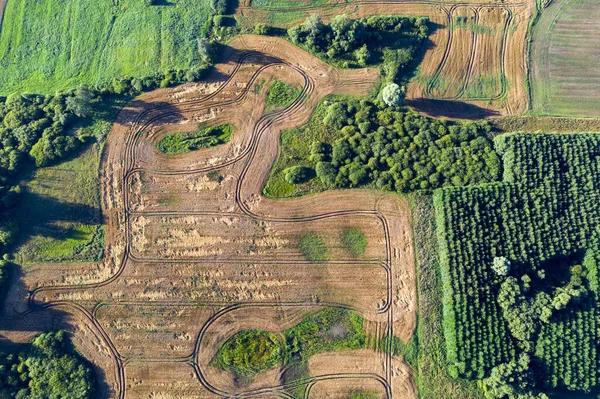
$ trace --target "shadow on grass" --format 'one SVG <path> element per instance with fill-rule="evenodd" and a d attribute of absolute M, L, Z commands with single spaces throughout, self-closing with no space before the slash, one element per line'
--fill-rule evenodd
<path fill-rule="evenodd" d="M 487 118 L 500 115 L 497 111 L 486 109 L 473 104 L 454 100 L 445 100 L 422 98 L 415 99 L 407 99 L 405 102 L 406 105 L 412 108 L 416 111 L 432 117 L 439 118 L 465 119 L 474 120 Z"/>

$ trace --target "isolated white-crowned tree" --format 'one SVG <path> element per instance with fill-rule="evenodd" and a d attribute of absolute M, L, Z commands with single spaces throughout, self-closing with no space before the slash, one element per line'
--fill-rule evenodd
<path fill-rule="evenodd" d="M 506 276 L 509 274 L 511 265 L 510 261 L 505 257 L 501 256 L 502 257 L 494 257 L 492 268 L 498 276 Z"/>
<path fill-rule="evenodd" d="M 386 105 L 391 106 L 396 106 L 401 104 L 404 98 L 405 92 L 405 88 L 400 86 L 395 83 L 390 83 L 383 89 L 382 94 L 382 98 Z"/>

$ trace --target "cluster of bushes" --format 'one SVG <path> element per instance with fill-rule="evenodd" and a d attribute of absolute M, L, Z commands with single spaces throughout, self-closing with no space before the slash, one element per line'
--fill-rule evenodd
<path fill-rule="evenodd" d="M 334 132 L 327 137 L 335 138 L 326 142 L 314 140 L 308 153 L 298 160 L 304 164 L 292 166 L 295 170 L 285 169 L 286 179 L 289 183 L 299 184 L 316 175 L 325 187 L 345 188 L 371 185 L 379 189 L 405 193 L 417 190 L 431 190 L 447 186 L 458 186 L 496 181 L 499 177 L 501 169 L 500 161 L 488 136 L 491 129 L 487 122 L 471 123 L 455 123 L 444 120 L 435 120 L 410 112 L 404 112 L 369 101 L 346 100 L 332 103 L 315 114 L 311 125 L 299 129 L 308 132 L 315 129 L 315 124 Z"/>
<path fill-rule="evenodd" d="M 94 383 L 90 369 L 71 349 L 64 332 L 60 331 L 55 333 L 51 332 L 37 336 L 26 351 L 16 354 L 0 354 L 0 393 L 3 397 L 40 399 L 44 398 L 83 399 L 91 398 L 94 391 Z"/>
<path fill-rule="evenodd" d="M 503 398 L 518 393 L 527 397 L 539 396 L 538 390 L 564 389 L 587 392 L 597 389 L 600 383 L 598 372 L 598 246 L 597 233 L 600 217 L 597 153 L 600 146 L 600 136 L 591 134 L 552 135 L 510 134 L 495 138 L 495 149 L 502 155 L 504 166 L 504 182 L 470 187 L 445 188 L 434 193 L 443 291 L 444 317 L 447 357 L 452 375 L 481 379 L 485 377 L 486 395 L 490 398 Z M 581 263 L 581 253 L 588 254 Z M 530 380 L 532 370 L 535 378 Z"/>
<path fill-rule="evenodd" d="M 279 339 L 275 334 L 257 330 L 248 330 L 237 333 L 222 345 L 212 362 L 213 367 L 231 371 L 238 376 L 250 377 L 277 365 L 300 363 L 305 363 L 310 357 L 322 352 L 343 349 L 358 349 L 365 346 L 365 336 L 363 330 L 363 319 L 353 312 L 338 308 L 327 308 L 307 317 L 297 325 L 283 332 L 283 340 Z"/>
<path fill-rule="evenodd" d="M 282 358 L 282 348 L 280 340 L 275 334 L 264 331 L 254 330 L 247 330 L 236 334 L 227 341 L 219 350 L 212 364 L 218 368 L 231 371 L 240 376 L 252 376 L 264 371 L 278 364 L 281 364 Z"/>
<path fill-rule="evenodd" d="M 319 57 L 335 62 L 344 67 L 362 67 L 375 64 L 382 64 L 382 73 L 386 83 L 402 83 L 402 79 L 414 64 L 415 59 L 421 55 L 429 33 L 428 19 L 411 17 L 395 16 L 376 16 L 354 20 L 345 15 L 338 15 L 328 24 L 324 24 L 318 15 L 312 15 L 304 24 L 292 27 L 288 31 L 288 36 L 293 43 L 300 45 Z"/>

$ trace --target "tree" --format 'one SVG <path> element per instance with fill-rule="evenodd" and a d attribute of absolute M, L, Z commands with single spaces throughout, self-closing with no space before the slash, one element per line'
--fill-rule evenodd
<path fill-rule="evenodd" d="M 325 185 L 330 186 L 334 186 L 337 174 L 337 169 L 329 162 L 317 162 L 315 169 L 317 175 Z"/>
<path fill-rule="evenodd" d="M 492 268 L 497 275 L 502 276 L 508 276 L 508 275 L 510 271 L 511 264 L 509 260 L 505 257 L 495 257 L 493 261 L 493 263 Z"/>
<path fill-rule="evenodd" d="M 340 130 L 347 123 L 348 119 L 347 112 L 344 106 L 340 103 L 334 103 L 329 106 L 327 110 L 326 115 L 323 120 L 326 125 L 334 128 Z"/>
<path fill-rule="evenodd" d="M 397 106 L 401 104 L 404 98 L 405 92 L 405 88 L 400 86 L 395 83 L 390 83 L 383 89 L 382 94 L 382 98 L 386 105 L 391 106 Z"/>
<path fill-rule="evenodd" d="M 93 98 L 93 94 L 87 86 L 80 86 L 75 92 L 72 96 L 67 97 L 66 102 L 66 109 L 71 112 L 80 117 L 85 117 L 89 116 L 92 111 L 91 102 Z"/>
<path fill-rule="evenodd" d="M 212 50 L 212 46 L 209 40 L 205 38 L 198 38 L 197 40 L 198 48 L 198 52 L 200 56 L 202 61 L 207 63 L 211 61 Z"/>
<path fill-rule="evenodd" d="M 285 170 L 285 179 L 288 183 L 293 184 L 298 184 L 303 183 L 311 179 L 314 175 L 314 170 L 310 168 L 302 166 L 293 166 Z"/>
<path fill-rule="evenodd" d="M 371 54 L 367 47 L 366 43 L 365 45 L 364 45 L 357 50 L 356 50 L 354 54 L 356 60 L 360 66 L 364 67 L 368 65 L 371 59 Z"/>

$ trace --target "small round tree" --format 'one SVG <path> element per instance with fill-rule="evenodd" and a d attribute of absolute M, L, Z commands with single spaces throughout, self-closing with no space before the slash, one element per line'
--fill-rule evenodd
<path fill-rule="evenodd" d="M 510 262 L 506 257 L 494 257 L 492 268 L 498 276 L 506 276 L 509 274 L 510 270 L 511 263 Z"/>
<path fill-rule="evenodd" d="M 293 184 L 298 184 L 303 183 L 313 178 L 315 173 L 313 169 L 307 167 L 301 166 L 293 166 L 285 170 L 285 179 L 288 183 Z"/>
<path fill-rule="evenodd" d="M 397 106 L 401 104 L 404 98 L 405 92 L 404 87 L 400 87 L 397 83 L 390 83 L 383 89 L 382 94 L 382 98 L 386 105 L 391 106 Z"/>

